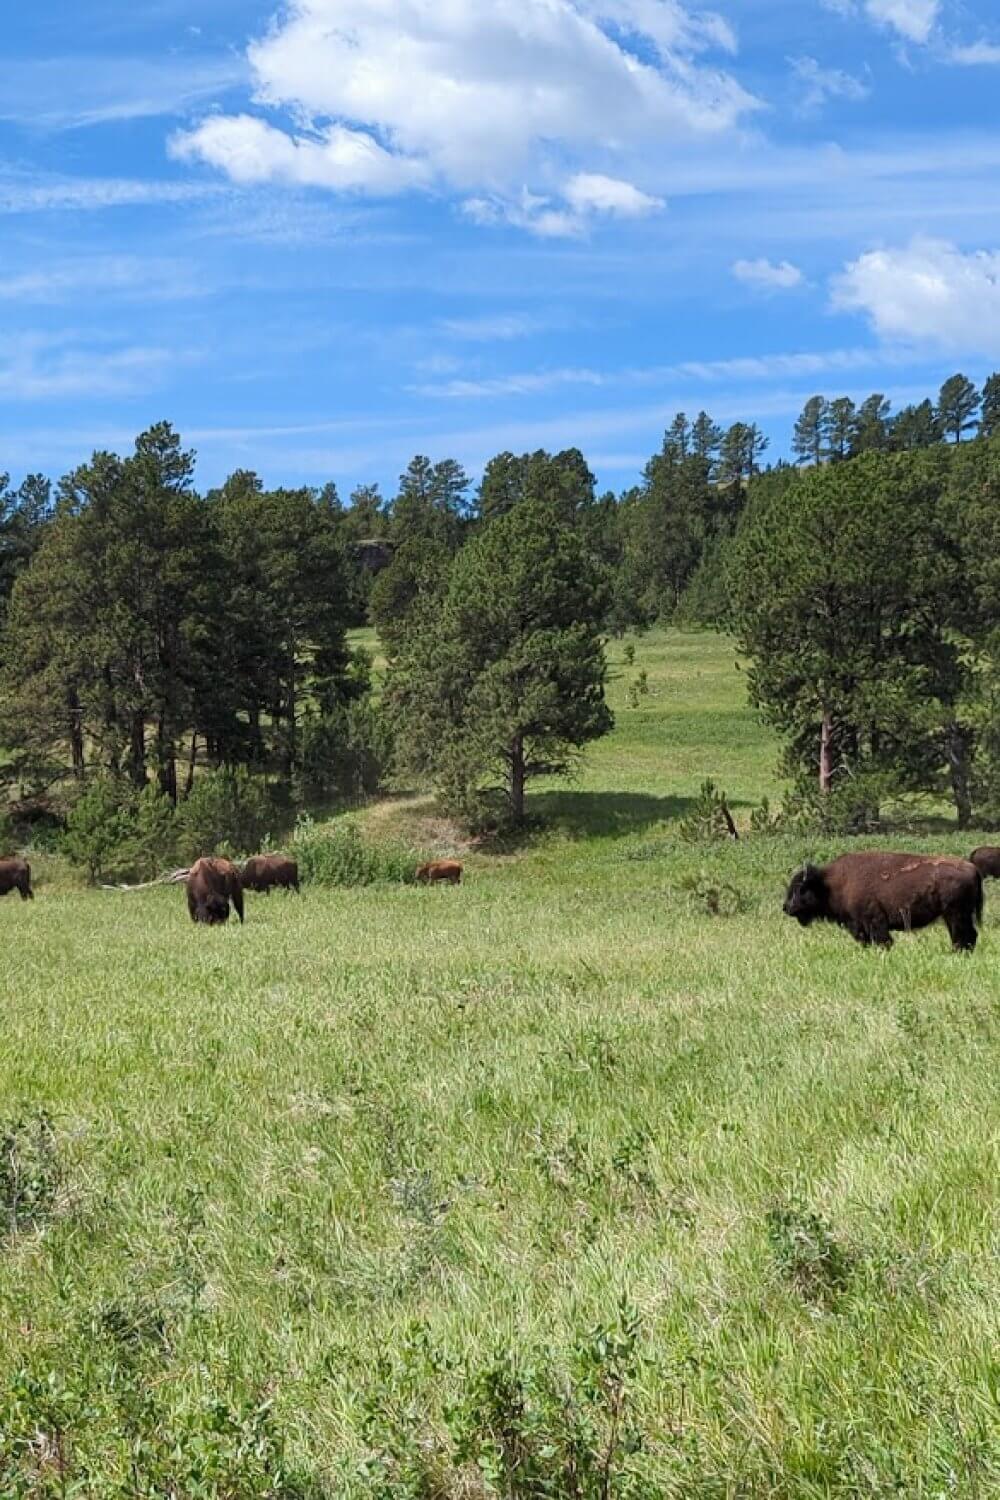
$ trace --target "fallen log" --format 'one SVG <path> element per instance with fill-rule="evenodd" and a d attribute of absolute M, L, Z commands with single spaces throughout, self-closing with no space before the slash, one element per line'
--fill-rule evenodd
<path fill-rule="evenodd" d="M 186 881 L 190 873 L 190 868 L 185 868 L 160 877 L 152 881 L 134 885 L 122 884 L 102 884 L 100 888 L 105 890 L 130 893 L 152 889 L 157 887 L 181 883 Z"/>

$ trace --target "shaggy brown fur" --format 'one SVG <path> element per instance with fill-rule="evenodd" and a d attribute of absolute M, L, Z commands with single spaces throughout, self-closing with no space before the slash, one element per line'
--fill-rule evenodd
<path fill-rule="evenodd" d="M 239 872 L 230 861 L 219 858 L 206 858 L 198 861 L 189 872 L 186 884 L 188 908 L 193 922 L 217 925 L 228 921 L 230 901 L 242 924 L 244 920 L 243 888 Z"/>
<path fill-rule="evenodd" d="M 971 862 L 955 857 L 915 854 L 869 852 L 844 855 L 822 869 L 809 865 L 793 877 L 782 909 L 805 927 L 815 920 L 830 920 L 849 930 L 858 942 L 889 948 L 892 944 L 891 932 L 921 929 L 940 919 L 946 923 L 955 951 L 971 952 L 975 947 L 983 910 L 983 890 L 981 874 Z"/>
<path fill-rule="evenodd" d="M 34 899 L 34 894 L 31 885 L 31 876 L 30 865 L 22 859 L 11 857 L 0 859 L 0 898 L 15 890 L 19 891 L 22 901 Z"/>
<path fill-rule="evenodd" d="M 426 884 L 440 882 L 445 882 L 457 885 L 461 883 L 463 872 L 463 866 L 455 861 L 434 861 L 423 865 L 416 871 L 416 879 L 419 883 Z"/>
<path fill-rule="evenodd" d="M 280 854 L 253 857 L 246 861 L 242 870 L 242 881 L 243 889 L 267 895 L 274 888 L 299 891 L 299 878 L 297 861 Z"/>

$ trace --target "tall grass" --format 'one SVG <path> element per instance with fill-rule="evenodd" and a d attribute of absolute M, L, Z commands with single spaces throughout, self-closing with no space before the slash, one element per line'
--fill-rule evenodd
<path fill-rule="evenodd" d="M 835 929 L 803 932 L 779 914 L 784 883 L 795 863 L 835 847 L 788 837 L 689 846 L 677 825 L 710 774 L 739 805 L 775 790 L 725 642 L 660 635 L 636 643 L 661 720 L 607 741 L 577 791 L 540 793 L 557 820 L 536 845 L 502 860 L 473 855 L 461 889 L 423 889 L 396 882 L 306 888 L 300 901 L 248 898 L 245 928 L 194 929 L 177 889 L 129 895 L 40 886 L 35 904 L 0 904 L 0 1139 L 13 1141 L 13 1167 L 0 1181 L 0 1496 L 319 1498 L 666 1497 L 670 1500 L 989 1495 L 1000 1492 L 995 1343 L 1000 1209 L 1000 1016 L 995 918 L 973 960 L 953 957 L 943 929 L 901 940 L 889 956 L 866 953 Z M 698 759 L 687 737 L 693 720 L 711 722 L 714 703 L 732 741 Z M 13 1226 L 8 1201 L 29 1179 L 38 1184 Z M 941 836 L 923 847 L 962 849 L 961 839 Z M 711 891 L 740 893 L 712 912 Z M 640 782 L 632 751 L 655 768 Z"/>

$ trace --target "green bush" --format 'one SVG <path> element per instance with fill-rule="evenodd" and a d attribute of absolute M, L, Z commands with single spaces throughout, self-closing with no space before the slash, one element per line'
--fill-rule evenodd
<path fill-rule="evenodd" d="M 62 851 L 70 862 L 87 870 L 89 880 L 94 883 L 103 876 L 131 874 L 135 854 L 135 792 L 127 782 L 110 777 L 101 777 L 86 783 L 67 816 L 66 828 L 61 841 Z"/>
<path fill-rule="evenodd" d="M 357 829 L 350 825 L 318 827 L 308 816 L 301 816 L 292 841 L 303 882 L 332 887 L 353 887 L 384 883 L 412 883 L 419 860 L 406 850 L 369 843 L 363 840 Z"/>
<path fill-rule="evenodd" d="M 680 823 L 680 835 L 686 841 L 692 843 L 707 842 L 738 837 L 729 809 L 726 793 L 717 788 L 711 780 L 705 780 L 691 813 Z"/>
<path fill-rule="evenodd" d="M 189 796 L 176 810 L 178 849 L 182 860 L 192 860 L 225 850 L 235 854 L 250 854 L 258 851 L 278 819 L 273 798 L 266 784 L 243 768 L 217 770 L 197 778 Z"/>

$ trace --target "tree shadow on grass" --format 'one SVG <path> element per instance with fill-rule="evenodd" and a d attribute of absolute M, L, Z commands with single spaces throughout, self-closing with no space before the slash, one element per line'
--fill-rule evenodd
<path fill-rule="evenodd" d="M 553 791 L 532 796 L 529 801 L 529 815 L 547 829 L 556 829 L 572 837 L 615 838 L 644 831 L 656 825 L 677 820 L 689 814 L 696 804 L 697 798 L 680 796 L 656 796 L 642 793 Z"/>

